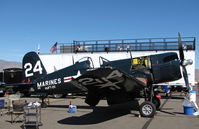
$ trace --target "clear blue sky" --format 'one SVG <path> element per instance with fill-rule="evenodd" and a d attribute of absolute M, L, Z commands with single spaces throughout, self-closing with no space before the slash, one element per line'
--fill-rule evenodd
<path fill-rule="evenodd" d="M 196 67 L 199 68 L 198 40 L 199 32 L 199 0 L 0 0 L 0 59 L 11 61 L 21 61 L 25 53 L 37 50 L 37 45 L 40 44 L 41 53 L 50 53 L 51 46 L 56 42 L 71 42 L 75 40 L 110 39 L 135 38 L 154 38 L 177 37 L 177 33 L 181 31 L 181 35 L 187 37 L 187 36 L 196 37 L 196 45 L 197 49 L 196 60 Z"/>

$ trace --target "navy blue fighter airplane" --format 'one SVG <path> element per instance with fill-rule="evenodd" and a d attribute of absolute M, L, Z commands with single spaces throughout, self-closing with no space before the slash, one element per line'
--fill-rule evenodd
<path fill-rule="evenodd" d="M 86 57 L 78 61 L 72 65 L 49 74 L 48 75 L 44 67 L 44 66 L 39 57 L 35 52 L 30 52 L 25 55 L 23 59 L 23 84 L 27 84 L 33 88 L 34 92 L 41 93 L 45 93 L 42 97 L 42 105 L 46 106 L 43 100 L 49 94 L 55 93 L 59 94 L 69 92 L 73 93 L 84 92 L 88 92 L 86 98 L 85 102 L 91 106 L 96 106 L 101 99 L 106 98 L 109 105 L 111 105 L 126 102 L 135 98 L 139 98 L 141 97 L 145 98 L 145 102 L 142 103 L 139 110 L 142 116 L 150 117 L 154 115 L 157 109 L 160 105 L 160 100 L 156 96 L 152 84 L 167 82 L 177 80 L 181 78 L 181 71 L 180 67 L 182 66 L 183 74 L 186 84 L 189 88 L 188 78 L 185 66 L 191 64 L 193 61 L 184 59 L 183 46 L 179 35 L 179 48 L 180 60 L 176 52 L 170 52 L 159 54 L 140 57 L 110 61 L 102 57 L 99 57 L 100 67 L 95 69 L 93 65 L 92 59 L 90 57 Z"/>

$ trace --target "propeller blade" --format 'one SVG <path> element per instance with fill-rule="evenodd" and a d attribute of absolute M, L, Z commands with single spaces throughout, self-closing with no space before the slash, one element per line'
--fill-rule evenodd
<path fill-rule="evenodd" d="M 179 52 L 181 63 L 181 65 L 184 60 L 184 56 L 183 47 L 181 40 L 180 32 L 178 32 L 178 38 L 179 48 Z"/>
<path fill-rule="evenodd" d="M 183 62 L 185 61 L 184 57 L 183 46 L 181 40 L 180 32 L 178 32 L 178 36 L 179 48 L 179 52 L 181 63 L 180 63 L 182 67 L 183 76 L 184 78 L 185 84 L 188 89 L 189 94 L 191 90 L 191 88 L 189 84 L 188 76 L 186 68 L 186 66 Z"/>
<path fill-rule="evenodd" d="M 182 66 L 183 74 L 183 78 L 184 76 L 185 85 L 187 86 L 189 93 L 191 89 L 190 89 L 188 77 L 187 71 L 185 67 L 186 66 Z"/>

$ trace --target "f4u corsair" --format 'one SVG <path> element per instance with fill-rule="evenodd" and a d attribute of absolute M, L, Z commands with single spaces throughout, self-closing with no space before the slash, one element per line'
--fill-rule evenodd
<path fill-rule="evenodd" d="M 126 102 L 135 98 L 143 97 L 146 100 L 140 106 L 139 110 L 142 116 L 150 117 L 153 116 L 157 109 L 160 105 L 160 100 L 156 96 L 152 84 L 174 81 L 179 79 L 182 77 L 181 72 L 181 67 L 182 65 L 183 74 L 187 87 L 189 84 L 187 74 L 185 66 L 192 63 L 192 61 L 184 59 L 183 48 L 179 33 L 179 48 L 180 60 L 176 52 L 170 52 L 166 53 L 133 58 L 110 61 L 102 57 L 99 57 L 100 67 L 95 69 L 91 58 L 87 57 L 75 63 L 75 64 L 49 74 L 48 75 L 39 57 L 35 52 L 31 52 L 26 54 L 23 59 L 23 69 L 24 83 L 29 84 L 33 88 L 35 92 L 40 93 L 45 93 L 45 95 L 54 93 L 79 92 L 88 92 L 85 102 L 91 106 L 96 106 L 102 98 L 106 98 L 109 105 L 111 105 Z M 42 104 L 45 105 L 45 104 L 42 100 Z M 47 96 L 43 96 L 44 99 Z"/>

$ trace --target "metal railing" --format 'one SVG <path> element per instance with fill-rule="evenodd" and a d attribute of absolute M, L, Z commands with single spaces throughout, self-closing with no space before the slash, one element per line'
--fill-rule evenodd
<path fill-rule="evenodd" d="M 73 43 L 58 43 L 59 52 L 62 53 L 69 53 L 88 52 L 112 52 L 127 51 L 131 50 L 132 51 L 159 51 L 164 50 L 162 51 L 174 50 L 178 50 L 179 48 L 178 39 L 177 37 L 175 38 L 153 38 L 133 39 L 126 39 L 106 40 L 93 40 L 77 41 L 73 41 Z M 182 37 L 181 39 L 185 50 L 195 50 L 195 37 Z"/>

